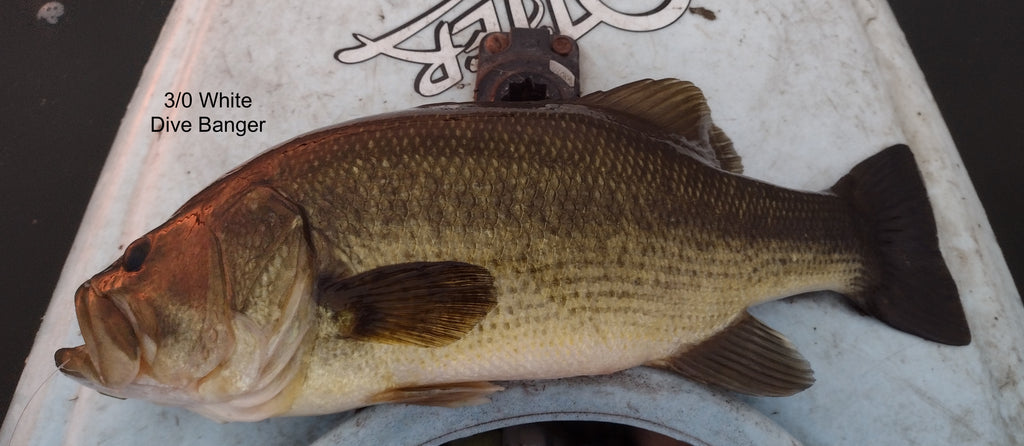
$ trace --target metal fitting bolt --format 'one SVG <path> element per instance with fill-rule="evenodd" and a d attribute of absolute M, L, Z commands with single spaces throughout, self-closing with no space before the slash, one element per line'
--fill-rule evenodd
<path fill-rule="evenodd" d="M 562 56 L 567 56 L 572 52 L 573 48 L 573 41 L 570 37 L 563 35 L 554 36 L 551 42 L 551 49 L 556 53 Z"/>
<path fill-rule="evenodd" d="M 487 52 L 493 54 L 497 54 L 506 50 L 510 44 L 509 35 L 506 33 L 492 33 L 487 35 L 484 41 L 484 47 Z"/>

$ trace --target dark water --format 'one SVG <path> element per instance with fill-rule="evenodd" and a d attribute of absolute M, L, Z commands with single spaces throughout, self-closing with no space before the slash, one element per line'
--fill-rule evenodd
<path fill-rule="evenodd" d="M 486 432 L 446 443 L 444 446 L 504 446 L 508 445 L 527 446 L 692 446 L 688 443 L 676 440 L 658 433 L 626 425 L 601 422 L 561 421 L 559 422 L 542 422 L 515 426 Z"/>

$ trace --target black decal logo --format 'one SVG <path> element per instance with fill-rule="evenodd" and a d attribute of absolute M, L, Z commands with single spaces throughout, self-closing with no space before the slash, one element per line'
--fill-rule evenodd
<path fill-rule="evenodd" d="M 358 41 L 358 45 L 341 49 L 334 53 L 335 60 L 348 64 L 357 64 L 381 55 L 422 65 L 413 85 L 416 92 L 424 96 L 435 96 L 460 83 L 464 78 L 464 69 L 473 73 L 476 68 L 476 51 L 486 33 L 519 27 L 534 28 L 548 25 L 554 32 L 578 39 L 602 23 L 627 31 L 643 32 L 661 29 L 677 21 L 687 10 L 690 0 L 664 0 L 656 7 L 640 13 L 625 13 L 610 7 L 600 0 L 481 0 L 474 2 L 459 0 L 445 0 L 397 28 L 373 39 L 358 33 L 352 35 Z M 403 45 L 407 40 L 432 29 L 434 48 L 410 48 Z M 473 3 L 469 8 L 460 8 L 464 3 Z M 503 4 L 503 14 L 499 14 L 499 4 Z"/>

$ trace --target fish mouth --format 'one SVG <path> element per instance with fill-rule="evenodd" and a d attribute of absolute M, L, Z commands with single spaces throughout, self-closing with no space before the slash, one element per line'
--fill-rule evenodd
<path fill-rule="evenodd" d="M 77 347 L 60 349 L 55 352 L 55 361 L 58 369 L 69 376 L 94 382 L 111 389 L 124 386 L 135 379 L 140 369 L 139 342 L 129 318 L 117 306 L 109 297 L 98 293 L 87 282 L 78 289 L 75 298 L 76 314 L 85 344 Z"/>

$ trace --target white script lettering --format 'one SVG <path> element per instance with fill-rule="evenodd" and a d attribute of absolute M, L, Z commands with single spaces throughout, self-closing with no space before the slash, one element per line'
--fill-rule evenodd
<path fill-rule="evenodd" d="M 534 28 L 542 26 L 547 18 L 554 32 L 578 39 L 602 23 L 627 31 L 640 32 L 653 31 L 671 25 L 686 12 L 690 0 L 663 0 L 658 6 L 641 13 L 624 13 L 610 7 L 600 0 L 477 0 L 468 8 L 459 8 L 465 0 L 445 0 L 397 28 L 376 38 L 354 33 L 359 45 L 338 50 L 333 56 L 341 63 L 352 64 L 364 62 L 379 55 L 383 55 L 423 66 L 414 83 L 414 90 L 424 96 L 434 96 L 460 83 L 464 78 L 464 70 L 475 71 L 475 52 L 485 34 L 517 27 Z M 400 45 L 429 28 L 433 29 L 433 48 L 409 48 Z M 499 13 L 498 3 L 504 4 L 503 14 Z M 457 14 L 461 9 L 462 13 L 445 21 L 446 16 Z"/>

